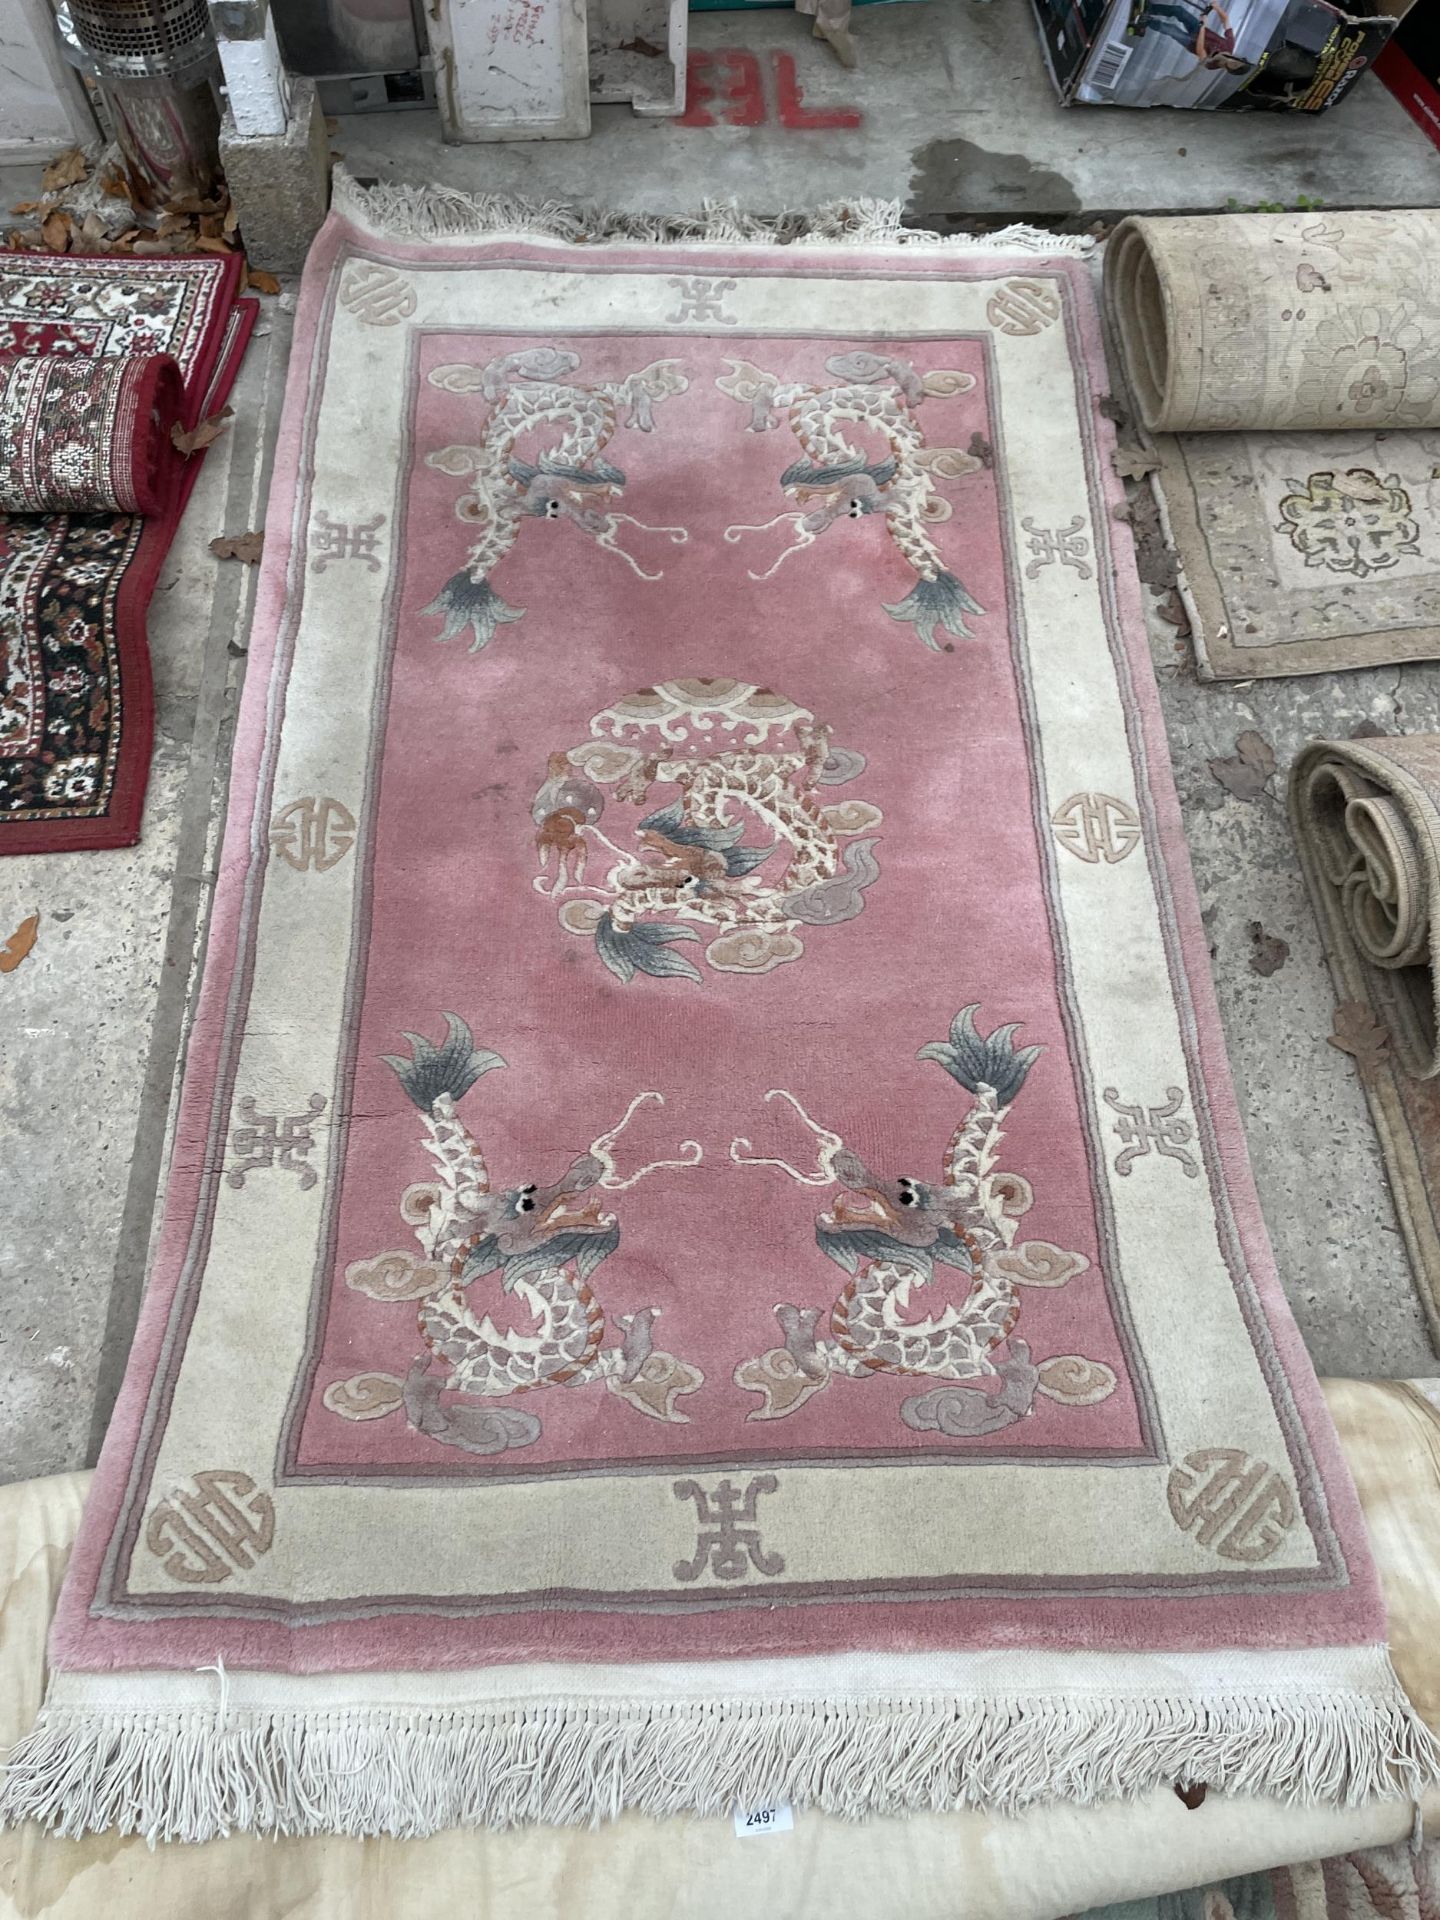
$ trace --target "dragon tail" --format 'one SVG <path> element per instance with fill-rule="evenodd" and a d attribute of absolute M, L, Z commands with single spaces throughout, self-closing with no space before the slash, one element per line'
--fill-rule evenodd
<path fill-rule="evenodd" d="M 618 928 L 608 910 L 600 917 L 595 930 L 597 953 L 608 969 L 623 983 L 628 983 L 638 972 L 657 977 L 678 977 L 700 982 L 700 972 L 689 959 L 673 950 L 674 942 L 699 939 L 694 929 L 679 924 L 662 922 L 641 922 L 627 928 Z"/>
<path fill-rule="evenodd" d="M 937 627 L 955 637 L 970 638 L 970 631 L 965 622 L 965 615 L 983 615 L 985 610 L 953 574 L 943 570 L 931 578 L 921 577 L 908 595 L 898 603 L 884 603 L 884 610 L 897 620 L 910 622 L 925 645 L 933 651 L 941 650 L 935 635 Z"/>
<path fill-rule="evenodd" d="M 507 1064 L 495 1051 L 476 1047 L 470 1028 L 453 1012 L 445 1014 L 448 1031 L 447 1039 L 438 1047 L 422 1034 L 406 1032 L 403 1037 L 410 1042 L 411 1056 L 381 1055 L 396 1074 L 407 1096 L 423 1114 L 429 1114 L 445 1095 L 456 1103 L 485 1071 Z"/>
<path fill-rule="evenodd" d="M 432 602 L 423 609 L 424 614 L 442 616 L 445 622 L 444 631 L 436 638 L 446 643 L 471 630 L 475 636 L 468 651 L 477 653 L 492 640 L 498 626 L 523 619 L 525 610 L 511 606 L 498 595 L 483 576 L 477 579 L 464 569 L 451 577 Z"/>
<path fill-rule="evenodd" d="M 1018 1094 L 1042 1048 L 1036 1045 L 1018 1049 L 1014 1045 L 1015 1024 L 1003 1025 L 984 1037 L 978 1031 L 975 1019 L 979 1003 L 962 1008 L 952 1020 L 948 1042 L 930 1043 L 919 1050 L 917 1058 L 936 1060 L 962 1086 L 978 1096 L 982 1087 L 991 1088 L 1001 1109 L 1009 1106 Z"/>

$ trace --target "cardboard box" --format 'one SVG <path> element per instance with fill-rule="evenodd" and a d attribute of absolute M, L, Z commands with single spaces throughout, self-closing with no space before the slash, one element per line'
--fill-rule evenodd
<path fill-rule="evenodd" d="M 1440 18 L 1433 5 L 1414 6 L 1376 62 L 1376 74 L 1438 146 L 1440 146 Z"/>
<path fill-rule="evenodd" d="M 1316 113 L 1339 101 L 1387 44 L 1408 1 L 1382 17 L 1354 4 L 1327 4 L 1325 0 L 1033 0 L 1054 82 L 1066 104 L 1252 109 Z"/>

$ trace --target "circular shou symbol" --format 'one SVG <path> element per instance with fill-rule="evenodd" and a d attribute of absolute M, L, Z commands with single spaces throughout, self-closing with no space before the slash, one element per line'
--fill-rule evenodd
<path fill-rule="evenodd" d="M 1194 1534 L 1197 1543 L 1227 1559 L 1249 1563 L 1265 1560 L 1274 1552 L 1299 1515 L 1294 1494 L 1287 1482 L 1264 1461 L 1256 1460 L 1237 1448 L 1206 1448 L 1191 1452 L 1170 1474 L 1167 1491 L 1170 1512 L 1181 1529 Z"/>

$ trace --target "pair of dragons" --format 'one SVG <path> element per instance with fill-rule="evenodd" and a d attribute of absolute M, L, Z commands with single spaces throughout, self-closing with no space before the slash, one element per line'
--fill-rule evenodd
<path fill-rule="evenodd" d="M 500 625 L 519 621 L 525 612 L 503 600 L 491 580 L 528 520 L 565 521 L 623 560 L 642 580 L 657 580 L 618 541 L 625 525 L 684 546 L 690 536 L 683 526 L 649 527 L 619 509 L 627 475 L 606 456 L 619 427 L 651 432 L 658 403 L 688 390 L 688 380 L 675 360 L 658 360 L 620 380 L 587 384 L 573 378 L 581 362 L 574 351 L 545 345 L 500 355 L 482 367 L 461 363 L 435 367 L 429 384 L 454 395 L 478 392 L 491 408 L 478 443 L 449 445 L 426 456 L 427 466 L 470 481 L 454 511 L 477 535 L 465 562 L 424 611 L 443 618 L 442 641 L 471 633 L 471 653 L 489 644 Z M 979 469 L 980 459 L 955 447 L 927 447 L 917 410 L 925 398 L 954 396 L 975 387 L 970 374 L 944 370 L 922 375 L 904 359 L 862 350 L 827 358 L 828 384 L 785 380 L 735 359 L 717 386 L 750 410 L 750 430 L 769 431 L 783 412 L 802 456 L 783 470 L 778 484 L 795 506 L 761 525 L 726 528 L 727 543 L 787 522 L 794 540 L 755 580 L 769 579 L 789 555 L 805 549 L 837 521 L 879 516 L 916 583 L 901 600 L 883 606 L 937 652 L 948 646 L 935 633 L 968 638 L 967 617 L 985 611 L 945 564 L 927 528 L 952 516 L 936 485 Z M 522 458 L 521 441 L 542 449 Z"/>
<path fill-rule="evenodd" d="M 452 1012 L 443 1045 L 409 1033 L 410 1055 L 385 1056 L 422 1119 L 435 1176 L 405 1192 L 401 1215 L 414 1226 L 422 1258 L 397 1253 L 351 1264 L 346 1282 L 378 1298 L 417 1300 L 421 1350 L 405 1378 L 369 1373 L 331 1384 L 324 1398 L 331 1410 L 358 1419 L 403 1410 L 411 1426 L 441 1442 L 482 1454 L 530 1445 L 542 1428 L 522 1398 L 541 1388 L 604 1386 L 650 1417 L 684 1423 L 675 1401 L 704 1383 L 700 1369 L 655 1346 L 655 1306 L 615 1320 L 615 1337 L 589 1283 L 620 1243 L 619 1222 L 600 1204 L 603 1192 L 628 1189 L 659 1168 L 694 1167 L 704 1155 L 697 1141 L 622 1178 L 612 1149 L 636 1109 L 664 1098 L 648 1090 L 552 1184 L 493 1188 L 481 1149 L 456 1108 L 481 1075 L 505 1064 Z M 816 1244 L 848 1275 L 820 1335 L 821 1308 L 780 1302 L 774 1310 L 784 1343 L 736 1367 L 736 1383 L 763 1396 L 751 1419 L 786 1418 L 834 1379 L 889 1374 L 926 1381 L 931 1390 L 904 1402 L 900 1415 L 910 1427 L 966 1436 L 996 1431 L 1029 1413 L 1037 1390 L 1074 1403 L 1104 1398 L 1115 1383 L 1107 1368 L 1069 1356 L 1037 1368 L 1016 1329 L 1023 1284 L 1059 1285 L 1087 1264 L 1040 1241 L 1013 1246 L 1019 1217 L 1032 1202 L 1027 1182 L 996 1167 L 1005 1118 L 1041 1048 L 1014 1046 L 1014 1025 L 981 1035 L 973 1005 L 957 1013 L 946 1040 L 921 1047 L 918 1058 L 937 1062 L 973 1100 L 945 1151 L 939 1183 L 877 1174 L 837 1135 L 812 1121 L 792 1094 L 776 1088 L 767 1098 L 788 1100 L 819 1144 L 813 1172 L 753 1153 L 748 1139 L 731 1142 L 735 1165 L 773 1167 L 804 1185 L 839 1189 L 816 1221 Z M 966 1292 L 926 1317 L 906 1317 L 946 1268 L 966 1282 Z M 481 1283 L 496 1285 L 530 1324 L 496 1327 Z M 1090 1369 L 1077 1390 L 1075 1366 Z"/>

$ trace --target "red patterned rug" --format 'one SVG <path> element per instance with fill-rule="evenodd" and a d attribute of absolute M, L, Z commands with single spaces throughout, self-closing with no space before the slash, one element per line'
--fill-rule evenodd
<path fill-rule="evenodd" d="M 145 622 L 150 597 L 198 470 L 199 455 L 186 461 L 160 512 L 0 513 L 0 854 L 123 847 L 138 839 L 152 745 L 153 701 Z M 234 380 L 259 304 L 236 300 L 243 267 L 239 258 L 212 256 L 144 259 L 22 255 L 0 257 L 0 363 L 47 356 L 172 356 L 184 385 L 179 420 L 189 428 L 221 406 Z M 95 445 L 96 468 L 122 472 L 128 462 L 125 446 Z M 0 444 L 0 465 L 13 468 Z"/>

